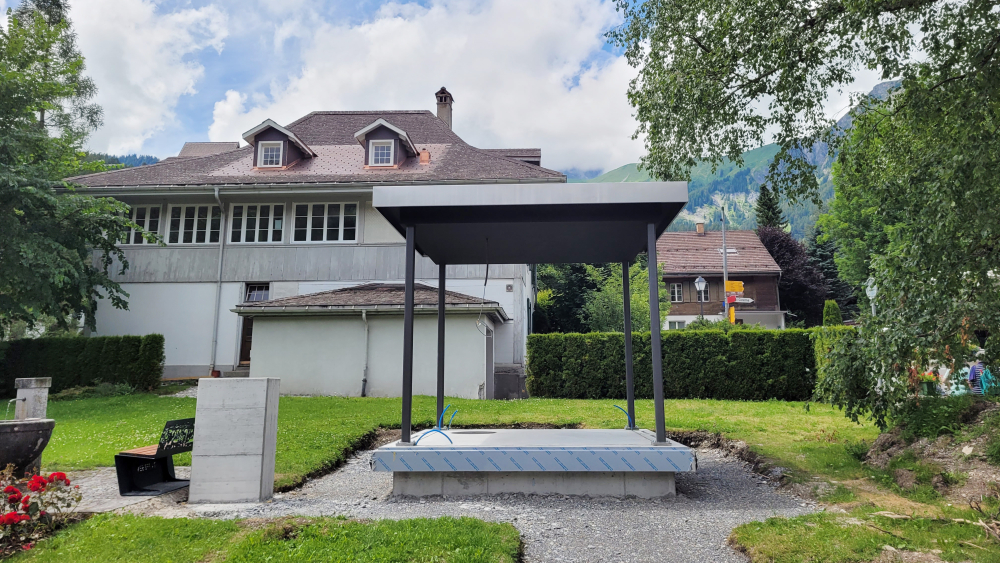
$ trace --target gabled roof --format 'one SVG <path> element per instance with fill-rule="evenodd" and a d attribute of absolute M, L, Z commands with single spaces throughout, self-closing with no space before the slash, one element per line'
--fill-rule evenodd
<path fill-rule="evenodd" d="M 177 156 L 179 158 L 185 158 L 207 156 L 218 154 L 238 149 L 239 147 L 239 142 L 185 142 L 180 152 Z"/>
<path fill-rule="evenodd" d="M 363 147 L 365 142 L 365 136 L 370 132 L 380 127 L 384 127 L 394 132 L 400 139 L 410 154 L 415 155 L 419 153 L 404 130 L 394 126 L 380 118 L 353 134 L 355 138 Z"/>
<path fill-rule="evenodd" d="M 224 153 L 192 158 L 174 158 L 151 165 L 80 176 L 68 180 L 84 186 L 113 188 L 122 187 L 126 190 L 182 186 L 226 186 L 302 184 L 417 184 L 509 182 L 566 182 L 562 173 L 473 147 L 466 143 L 430 111 L 395 111 L 313 112 L 284 127 L 304 143 L 309 145 L 317 156 L 300 162 L 287 170 L 253 170 L 253 147 L 247 146 Z M 364 148 L 359 145 L 353 134 L 380 118 L 405 132 L 418 150 L 428 150 L 431 154 L 430 164 L 422 165 L 410 158 L 397 169 L 372 170 L 364 167 Z"/>
<path fill-rule="evenodd" d="M 246 302 L 237 306 L 233 311 L 245 315 L 334 314 L 353 311 L 374 311 L 401 312 L 404 304 L 404 284 L 367 283 L 356 286 L 259 302 Z M 445 298 L 446 310 L 463 310 L 473 312 L 483 311 L 504 320 L 509 317 L 497 301 L 483 301 L 479 298 L 456 292 L 446 290 Z M 438 297 L 438 289 L 419 283 L 414 285 L 414 305 L 417 310 L 437 309 Z"/>
<path fill-rule="evenodd" d="M 249 145 L 255 145 L 254 140 L 257 135 L 267 129 L 272 128 L 287 136 L 295 145 L 307 155 L 311 157 L 317 156 L 315 152 L 307 145 L 303 142 L 291 131 L 279 125 L 271 119 L 266 119 L 264 122 L 244 133 L 243 138 Z"/>
<path fill-rule="evenodd" d="M 708 231 L 703 235 L 693 232 L 686 232 L 664 232 L 657 240 L 657 259 L 664 276 L 722 274 L 722 231 Z M 730 274 L 780 274 L 781 270 L 762 243 L 754 231 L 726 231 L 726 246 L 731 249 L 727 256 L 727 269 Z"/>

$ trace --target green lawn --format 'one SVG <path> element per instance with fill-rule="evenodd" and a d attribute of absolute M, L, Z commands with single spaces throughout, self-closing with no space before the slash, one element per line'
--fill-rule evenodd
<path fill-rule="evenodd" d="M 899 550 L 926 552 L 937 551 L 939 557 L 945 561 L 975 561 L 985 563 L 1000 563 L 1000 545 L 989 538 L 983 530 L 977 526 L 953 521 L 953 517 L 976 521 L 980 516 L 972 511 L 944 507 L 941 517 L 933 518 L 894 519 L 876 514 L 881 508 L 870 506 L 862 506 L 845 515 L 818 513 L 790 519 L 771 518 L 764 522 L 752 522 L 736 527 L 730 539 L 744 548 L 754 562 L 783 563 L 814 562 L 834 563 L 865 562 L 875 560 L 887 545 Z"/>
<path fill-rule="evenodd" d="M 843 447 L 846 440 L 873 440 L 878 431 L 871 425 L 855 425 L 834 408 L 813 404 L 807 412 L 802 402 L 745 402 L 702 400 L 671 400 L 666 402 L 666 422 L 668 429 L 717 431 L 728 437 L 747 441 L 757 452 L 802 476 L 812 475 L 844 480 L 862 476 L 861 465 Z M 54 402 L 49 405 L 49 415 L 57 421 L 53 437 L 42 458 L 47 470 L 82 469 L 113 465 L 113 455 L 121 450 L 156 443 L 165 420 L 195 416 L 195 400 L 142 395 Z M 317 397 L 284 397 L 280 398 L 276 470 L 278 487 L 294 486 L 309 475 L 340 463 L 355 444 L 378 427 L 399 427 L 400 399 Z M 624 427 L 625 418 L 613 404 L 624 405 L 624 401 L 602 401 L 531 399 L 522 401 L 487 401 L 448 399 L 459 412 L 453 421 L 456 426 L 498 425 L 536 423 L 602 428 Z M 413 423 L 424 428 L 434 423 L 435 399 L 420 395 L 414 399 Z M 653 401 L 636 401 L 637 425 L 653 428 Z M 177 465 L 190 464 L 189 453 L 175 457 Z"/>
<path fill-rule="evenodd" d="M 71 561 L 75 563 L 193 563 L 205 561 L 250 562 L 340 562 L 367 561 L 380 563 L 422 561 L 512 563 L 518 560 L 520 552 L 520 537 L 513 525 L 491 523 L 469 518 L 418 519 L 399 521 L 360 522 L 337 518 L 306 518 L 284 519 L 266 522 L 147 518 L 129 515 L 122 516 L 100 515 L 60 532 L 53 538 L 39 542 L 34 549 L 16 556 L 13 560 L 19 563 L 50 563 Z"/>

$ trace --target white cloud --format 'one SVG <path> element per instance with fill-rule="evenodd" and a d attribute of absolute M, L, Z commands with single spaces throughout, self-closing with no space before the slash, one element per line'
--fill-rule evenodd
<path fill-rule="evenodd" d="M 179 10 L 171 13 L 160 13 L 154 3 L 148 0 L 73 0 L 71 16 L 81 49 L 87 60 L 87 74 L 94 79 L 99 89 L 96 101 L 105 109 L 105 125 L 91 136 L 88 145 L 94 150 L 119 154 L 141 150 L 145 140 L 172 124 L 175 118 L 174 111 L 181 96 L 194 93 L 196 84 L 203 74 L 203 67 L 188 59 L 191 55 L 209 47 L 221 52 L 227 33 L 227 16 L 215 7 Z"/>
<path fill-rule="evenodd" d="M 471 2 L 435 0 L 427 6 L 391 4 L 382 7 L 369 21 L 355 25 L 340 25 L 323 22 L 311 29 L 299 65 L 285 83 L 273 84 L 263 98 L 256 92 L 230 91 L 216 103 L 209 135 L 212 140 L 237 140 L 242 132 L 269 117 L 285 124 L 313 110 L 434 109 L 433 93 L 443 84 L 455 95 L 454 130 L 468 142 L 481 147 L 542 147 L 544 165 L 554 168 L 607 169 L 637 160 L 643 151 L 641 141 L 630 140 L 636 124 L 626 97 L 628 82 L 636 74 L 622 58 L 606 54 L 604 32 L 619 21 L 612 3 L 595 0 L 548 0 L 541 2 L 502 0 Z"/>

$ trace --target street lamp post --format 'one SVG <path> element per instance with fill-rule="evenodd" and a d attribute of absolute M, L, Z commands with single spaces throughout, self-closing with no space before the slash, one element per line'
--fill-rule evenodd
<path fill-rule="evenodd" d="M 872 314 L 874 317 L 876 313 L 875 302 L 875 298 L 878 292 L 878 288 L 875 283 L 875 279 L 871 277 L 865 282 L 866 289 L 866 293 L 871 303 L 872 310 Z"/>
<path fill-rule="evenodd" d="M 701 275 L 694 281 L 698 294 L 698 299 L 700 306 L 700 318 L 703 319 L 704 317 L 704 300 L 702 299 L 702 295 L 707 285 L 706 281 Z"/>

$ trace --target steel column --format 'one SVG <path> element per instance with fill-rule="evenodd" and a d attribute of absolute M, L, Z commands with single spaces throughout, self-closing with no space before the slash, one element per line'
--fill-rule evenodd
<path fill-rule="evenodd" d="M 661 341 L 661 333 L 658 290 L 659 284 L 659 272 L 656 253 L 656 225 L 650 222 L 647 227 L 647 243 L 649 290 L 649 301 L 651 332 L 651 346 L 653 381 L 656 440 L 657 444 L 666 442 L 665 427 Z"/>
<path fill-rule="evenodd" d="M 632 331 L 630 311 L 629 263 L 627 261 L 622 263 L 623 273 L 623 299 L 624 321 L 625 357 L 626 379 L 627 410 L 630 420 L 630 429 L 635 429 L 634 387 L 633 366 Z"/>
<path fill-rule="evenodd" d="M 438 304 L 438 326 L 437 369 L 437 407 L 435 420 L 440 420 L 442 412 L 444 409 L 445 383 L 445 309 L 446 265 L 440 264 L 439 269 Z"/>
<path fill-rule="evenodd" d="M 411 443 L 412 393 L 413 360 L 414 290 L 415 254 L 415 226 L 406 226 L 405 282 L 404 319 L 403 364 L 401 438 L 401 443 Z"/>

